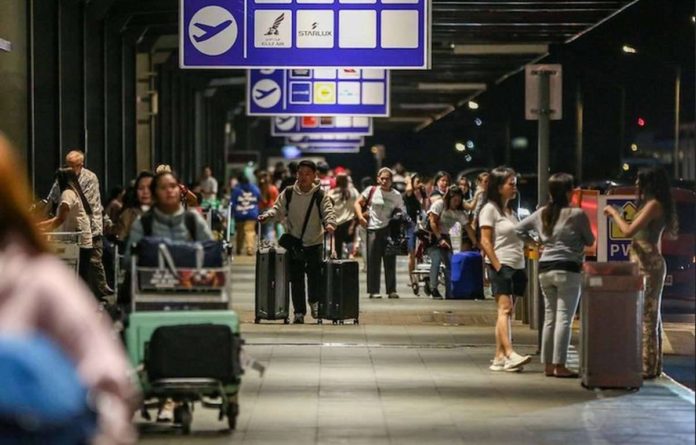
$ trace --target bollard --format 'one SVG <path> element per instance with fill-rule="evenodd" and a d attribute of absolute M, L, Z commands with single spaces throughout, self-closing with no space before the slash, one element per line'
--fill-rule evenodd
<path fill-rule="evenodd" d="M 527 276 L 528 280 L 527 285 L 527 305 L 529 323 L 530 329 L 537 330 L 538 334 L 537 343 L 539 350 L 541 346 L 541 338 L 544 320 L 544 308 L 543 297 L 540 289 L 538 277 L 538 269 L 540 253 L 538 247 L 532 246 L 527 249 Z"/>

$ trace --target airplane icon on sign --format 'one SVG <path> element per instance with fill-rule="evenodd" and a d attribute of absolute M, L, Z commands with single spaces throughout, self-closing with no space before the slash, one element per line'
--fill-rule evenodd
<path fill-rule="evenodd" d="M 206 41 L 214 37 L 229 27 L 233 22 L 232 20 L 227 20 L 215 26 L 208 25 L 201 23 L 196 23 L 193 25 L 205 32 L 199 36 L 194 36 L 195 42 L 200 43 Z"/>
<path fill-rule="evenodd" d="M 258 89 L 254 91 L 256 100 L 261 100 L 274 93 L 277 89 L 278 88 L 273 88 L 269 90 L 264 90 Z"/>

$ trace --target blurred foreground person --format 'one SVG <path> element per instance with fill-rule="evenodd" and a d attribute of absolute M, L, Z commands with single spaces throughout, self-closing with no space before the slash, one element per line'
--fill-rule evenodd
<path fill-rule="evenodd" d="M 138 392 L 131 379 L 132 372 L 121 344 L 111 333 L 109 322 L 105 314 L 99 313 L 97 304 L 87 288 L 61 261 L 48 253 L 44 243 L 28 213 L 30 201 L 26 179 L 19 173 L 18 162 L 4 137 L 0 133 L 0 337 L 13 337 L 42 335 L 53 340 L 72 361 L 80 379 L 88 390 L 98 416 L 98 430 L 92 443 L 105 444 L 133 444 L 138 437 L 130 420 L 138 404 Z M 10 381 L 2 385 L 13 385 Z"/>

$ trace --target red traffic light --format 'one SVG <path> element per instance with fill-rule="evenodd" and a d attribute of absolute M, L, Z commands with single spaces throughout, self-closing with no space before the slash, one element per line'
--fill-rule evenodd
<path fill-rule="evenodd" d="M 640 127 L 644 127 L 646 125 L 646 121 L 642 117 L 638 117 L 637 121 L 637 125 Z"/>

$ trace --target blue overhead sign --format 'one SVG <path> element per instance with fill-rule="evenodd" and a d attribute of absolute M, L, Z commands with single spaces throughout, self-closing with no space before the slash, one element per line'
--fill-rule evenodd
<path fill-rule="evenodd" d="M 287 70 L 265 69 L 248 71 L 247 86 L 247 114 L 272 116 L 285 115 L 326 115 L 377 116 L 387 117 L 389 113 L 389 75 L 387 70 L 379 69 L 331 68 L 297 69 Z"/>
<path fill-rule="evenodd" d="M 358 145 L 341 144 L 335 143 L 337 144 L 324 144 L 320 145 L 302 144 L 296 145 L 303 154 L 312 153 L 360 153 L 360 146 Z"/>
<path fill-rule="evenodd" d="M 372 135 L 372 118 L 368 117 L 344 116 L 276 116 L 271 119 L 271 136 L 280 136 L 308 135 L 317 134 L 334 134 L 366 136 Z"/>
<path fill-rule="evenodd" d="M 285 143 L 289 145 L 300 144 L 317 145 L 319 146 L 327 144 L 331 144 L 360 145 L 360 146 L 364 145 L 364 138 L 360 136 L 344 135 L 306 135 L 290 136 L 285 138 Z"/>
<path fill-rule="evenodd" d="M 180 67 L 185 68 L 278 68 L 345 67 L 401 69 L 428 69 L 430 65 L 430 0 L 180 0 Z"/>

